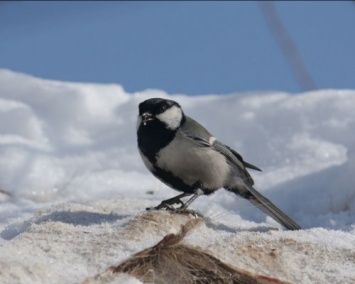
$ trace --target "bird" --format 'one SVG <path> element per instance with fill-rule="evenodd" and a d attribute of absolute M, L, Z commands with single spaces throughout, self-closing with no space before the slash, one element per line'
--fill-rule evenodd
<path fill-rule="evenodd" d="M 152 210 L 186 210 L 195 199 L 202 195 L 209 195 L 222 188 L 247 200 L 289 230 L 301 230 L 300 226 L 267 198 L 260 193 L 253 187 L 254 181 L 247 169 L 261 171 L 259 168 L 245 161 L 239 153 L 221 142 L 202 125 L 192 118 L 186 115 L 179 103 L 173 100 L 161 98 L 149 98 L 138 104 L 137 141 L 139 153 L 147 169 L 163 183 L 181 193 L 173 198 L 163 200 L 158 206 L 146 208 Z M 191 197 L 185 202 L 181 201 L 183 197 Z"/>

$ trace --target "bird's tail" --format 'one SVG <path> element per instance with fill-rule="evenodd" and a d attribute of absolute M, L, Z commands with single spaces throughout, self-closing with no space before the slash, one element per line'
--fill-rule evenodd
<path fill-rule="evenodd" d="M 229 188 L 228 190 L 248 200 L 266 214 L 271 217 L 279 223 L 289 230 L 298 230 L 302 229 L 299 225 L 281 210 L 276 206 L 267 198 L 262 195 L 251 186 L 245 185 L 248 189 L 242 193 L 237 189 Z"/>

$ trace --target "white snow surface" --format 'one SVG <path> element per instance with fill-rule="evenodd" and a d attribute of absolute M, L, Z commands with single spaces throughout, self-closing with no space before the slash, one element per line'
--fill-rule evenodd
<path fill-rule="evenodd" d="M 222 189 L 210 196 L 201 196 L 190 206 L 206 217 L 205 224 L 195 229 L 184 242 L 205 249 L 223 261 L 235 266 L 295 283 L 355 283 L 355 90 L 321 90 L 298 94 L 275 92 L 257 92 L 222 95 L 213 94 L 195 97 L 178 94 L 172 95 L 160 90 L 146 90 L 139 93 L 128 94 L 120 85 L 75 83 L 46 80 L 0 68 L 0 189 L 11 194 L 0 193 L 0 283 L 79 283 L 126 259 L 131 255 L 158 242 L 166 233 L 179 231 L 180 223 L 169 221 L 169 214 L 162 212 L 165 221 L 152 229 L 142 227 L 127 232 L 128 225 L 135 217 L 143 215 L 146 207 L 157 205 L 162 200 L 179 194 L 155 179 L 145 168 L 138 154 L 136 143 L 136 126 L 138 103 L 152 97 L 163 97 L 178 101 L 186 113 L 206 126 L 218 139 L 235 149 L 249 162 L 261 168 L 262 172 L 251 171 L 257 189 L 269 198 L 303 227 L 302 231 L 285 231 L 274 221 L 244 200 Z M 111 283 L 142 283 L 133 277 L 120 275 Z M 270 250 L 276 253 L 276 258 L 270 259 Z"/>

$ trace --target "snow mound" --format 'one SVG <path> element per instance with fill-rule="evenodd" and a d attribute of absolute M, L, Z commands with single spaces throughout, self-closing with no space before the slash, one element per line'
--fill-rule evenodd
<path fill-rule="evenodd" d="M 130 94 L 117 84 L 88 84 L 50 81 L 0 69 L 0 283 L 75 283 L 117 264 L 135 252 L 155 244 L 166 234 L 177 231 L 184 220 L 166 218 L 155 226 L 134 226 L 133 218 L 147 207 L 157 205 L 162 200 L 173 196 L 177 193 L 161 184 L 145 169 L 136 149 L 136 120 L 138 103 L 150 97 L 163 97 L 178 100 L 186 113 L 202 123 L 219 139 L 239 152 L 245 160 L 262 168 L 263 172 L 251 172 L 255 180 L 256 188 L 281 208 L 306 230 L 298 232 L 269 231 L 280 226 L 245 201 L 223 190 L 196 200 L 191 207 L 206 216 L 206 225 L 199 227 L 185 240 L 192 245 L 198 245 L 228 264 L 293 282 L 306 283 L 350 283 L 354 281 L 355 213 L 355 90 L 322 90 L 294 95 L 278 92 L 199 96 L 171 95 L 159 90 L 148 90 Z"/>

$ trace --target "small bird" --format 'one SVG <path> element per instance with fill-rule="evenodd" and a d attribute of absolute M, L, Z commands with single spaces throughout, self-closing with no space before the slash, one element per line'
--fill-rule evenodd
<path fill-rule="evenodd" d="M 242 156 L 234 150 L 221 142 L 199 123 L 185 114 L 180 106 L 176 101 L 160 98 L 151 98 L 139 103 L 139 112 L 137 126 L 137 139 L 139 152 L 145 165 L 152 174 L 166 185 L 183 193 L 163 201 L 157 206 L 149 209 L 159 209 L 181 210 L 186 209 L 198 196 L 211 194 L 222 187 L 249 201 L 289 230 L 295 230 L 302 229 L 299 225 L 278 208 L 269 200 L 253 188 L 254 181 L 246 168 L 261 171 L 259 168 L 243 160 Z M 181 198 L 191 196 L 185 203 Z M 181 204 L 179 208 L 175 209 L 173 204 Z"/>

